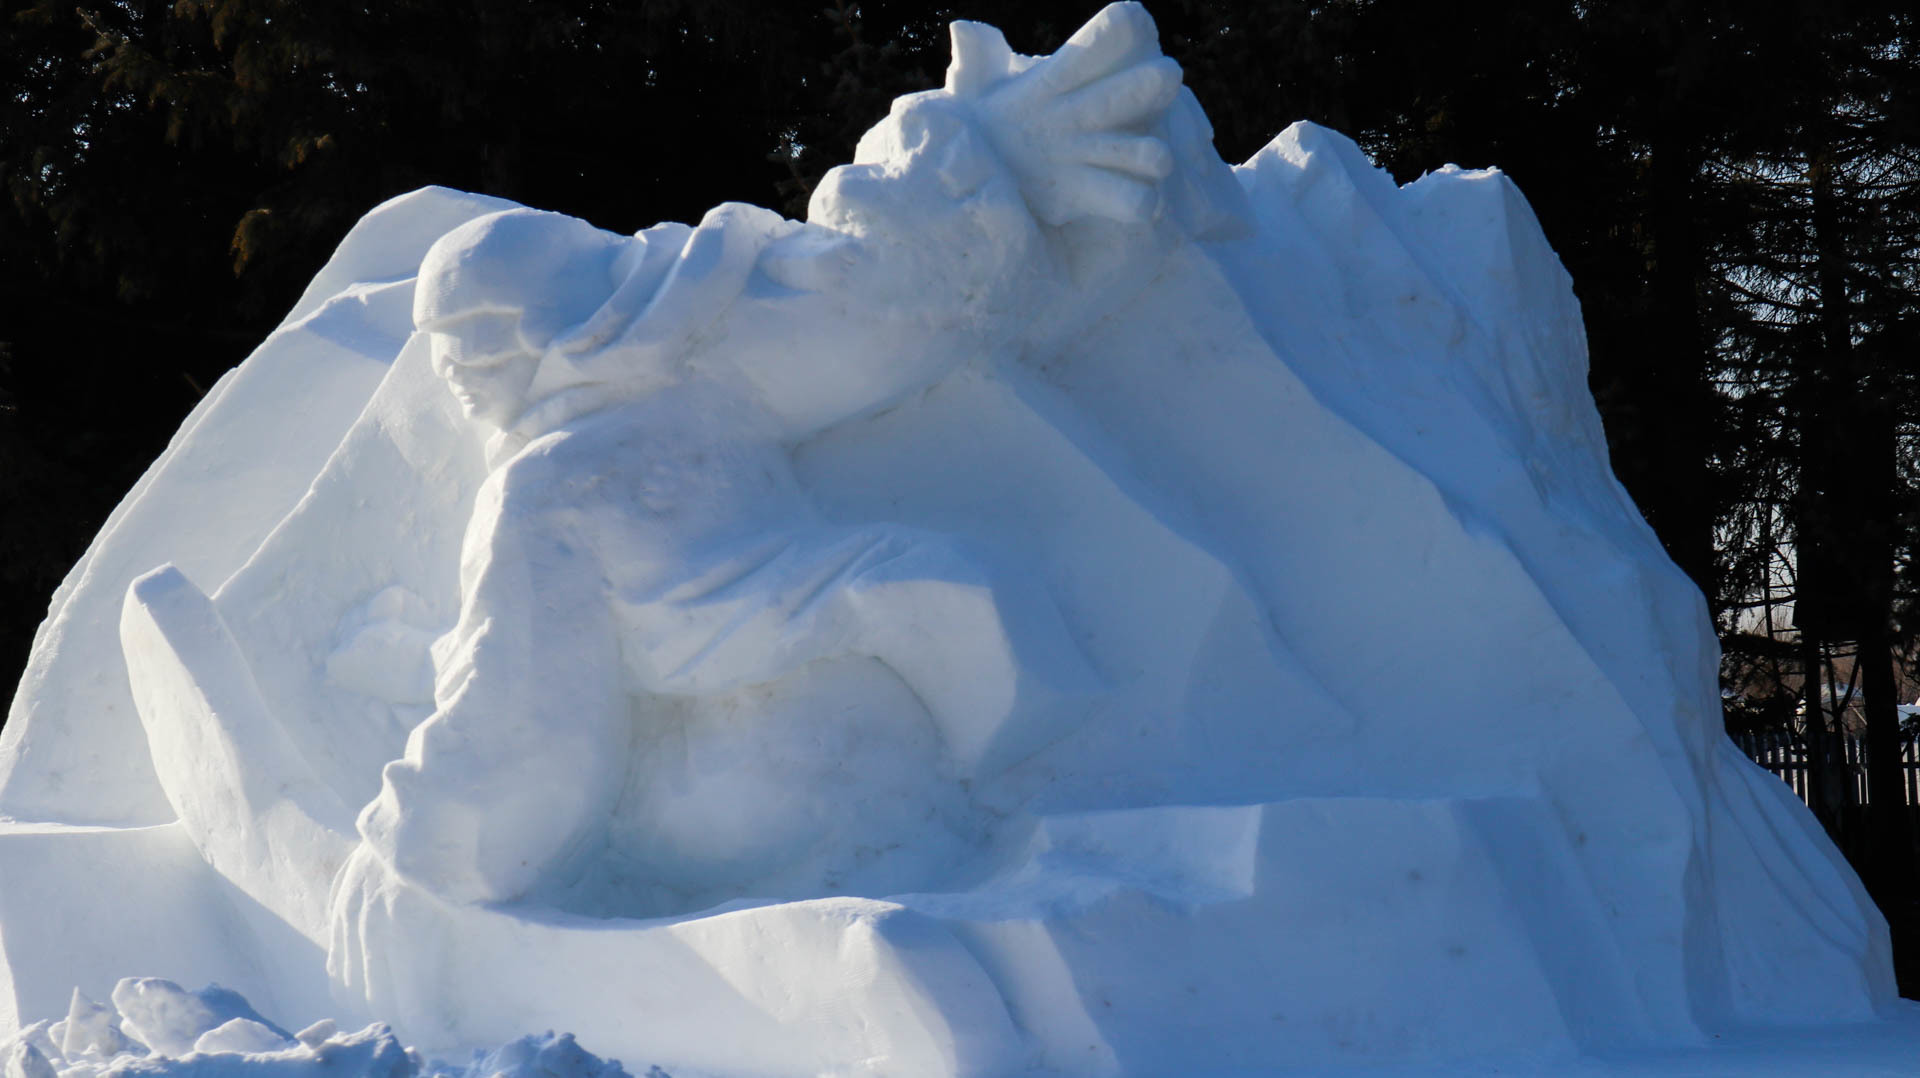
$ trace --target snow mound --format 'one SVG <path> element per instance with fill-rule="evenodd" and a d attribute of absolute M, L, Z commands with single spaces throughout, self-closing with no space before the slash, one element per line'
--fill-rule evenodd
<path fill-rule="evenodd" d="M 159 978 L 125 978 L 114 988 L 112 1006 L 96 1004 L 75 990 L 66 1019 L 36 1021 L 0 1043 L 0 1072 L 8 1078 L 632 1078 L 617 1060 L 602 1060 L 579 1046 L 570 1034 L 528 1035 L 486 1051 L 476 1050 L 464 1066 L 429 1060 L 402 1045 L 388 1026 L 376 1023 L 354 1033 L 339 1032 L 333 1020 L 323 1020 L 291 1035 L 259 1016 L 240 994 L 213 985 L 194 993 Z M 656 1066 L 642 1078 L 671 1078 Z"/>

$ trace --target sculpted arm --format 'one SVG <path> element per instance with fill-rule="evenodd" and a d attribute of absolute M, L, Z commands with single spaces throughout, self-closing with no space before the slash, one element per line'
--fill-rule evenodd
<path fill-rule="evenodd" d="M 463 604 L 451 651 L 438 664 L 435 713 L 412 732 L 403 758 L 386 765 L 381 793 L 361 814 L 358 827 L 368 847 L 401 877 L 445 898 L 460 901 L 503 901 L 515 898 L 593 838 L 594 825 L 605 818 L 622 782 L 631 733 L 619 669 L 618 646 L 600 568 L 574 515 L 548 501 L 553 484 L 533 480 L 518 460 L 491 477 L 479 496 L 463 555 Z"/>
<path fill-rule="evenodd" d="M 1161 184 L 1176 168 L 1166 120 L 1181 91 L 1180 68 L 1160 53 L 1153 25 L 1139 5 L 1110 6 L 1051 56 L 1017 57 L 990 26 L 954 24 L 954 58 L 946 88 L 898 99 L 888 117 L 863 136 L 852 164 L 832 170 L 813 194 L 806 224 L 772 241 L 763 251 L 743 297 L 694 363 L 739 375 L 798 438 L 852 415 L 888 406 L 975 357 L 990 356 L 1059 329 L 1115 291 L 1084 265 L 1119 266 L 1129 260 L 1103 257 L 1091 248 L 1115 244 L 1158 244 L 1164 240 Z"/>

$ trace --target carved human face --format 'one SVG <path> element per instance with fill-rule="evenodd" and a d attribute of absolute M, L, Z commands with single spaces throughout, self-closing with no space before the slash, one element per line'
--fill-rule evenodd
<path fill-rule="evenodd" d="M 855 164 L 833 168 L 816 188 L 809 206 L 809 228 L 782 239 L 762 257 L 761 268 L 769 277 L 801 294 L 819 294 L 828 306 L 859 313 L 856 333 L 825 333 L 780 322 L 778 304 L 767 304 L 767 316 L 735 329 L 732 361 L 797 439 L 864 413 L 878 411 L 934 384 L 990 346 L 997 320 L 1014 318 L 1024 300 L 1017 294 L 1022 265 L 1040 240 L 1017 187 L 958 103 L 938 92 L 898 101 L 887 119 L 863 137 Z"/>
<path fill-rule="evenodd" d="M 856 235 L 903 238 L 979 225 L 970 219 L 979 216 L 983 208 L 976 196 L 1003 171 L 985 138 L 975 129 L 965 108 L 945 94 L 933 92 L 898 99 L 889 115 L 861 138 L 852 164 L 832 169 L 816 189 L 809 203 L 809 220 Z M 1009 187 L 1000 197 L 1005 202 L 1013 190 Z"/>
<path fill-rule="evenodd" d="M 517 331 L 518 314 L 498 312 L 479 313 L 442 325 L 430 334 L 433 370 L 447 382 L 467 417 L 496 428 L 508 428 L 528 406 L 527 393 L 540 357 L 523 346 Z"/>

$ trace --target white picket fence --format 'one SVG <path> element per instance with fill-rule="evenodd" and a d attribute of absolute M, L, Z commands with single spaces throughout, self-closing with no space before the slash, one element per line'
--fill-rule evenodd
<path fill-rule="evenodd" d="M 1808 801 L 1810 777 L 1807 746 L 1799 737 L 1783 730 L 1738 733 L 1730 735 L 1738 747 L 1757 763 L 1782 778 L 1803 801 Z M 1838 739 L 1845 761 L 1843 772 L 1850 781 L 1853 804 L 1869 804 L 1872 798 L 1866 767 L 1866 747 L 1863 738 L 1850 734 Z M 1901 743 L 1904 804 L 1920 806 L 1920 745 L 1913 737 L 1904 737 Z"/>

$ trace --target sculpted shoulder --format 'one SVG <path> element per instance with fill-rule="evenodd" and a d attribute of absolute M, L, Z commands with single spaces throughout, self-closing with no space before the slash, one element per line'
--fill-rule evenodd
<path fill-rule="evenodd" d="M 797 496 L 783 456 L 775 450 L 762 426 L 724 397 L 693 386 L 585 414 L 530 441 L 487 480 L 503 510 L 519 516 L 563 510 L 680 521 L 680 526 L 697 532 L 743 515 L 755 516 L 789 506 Z"/>
<path fill-rule="evenodd" d="M 508 512 L 522 514 L 559 505 L 578 505 L 590 499 L 594 490 L 603 486 L 608 476 L 617 470 L 620 436 L 614 425 L 606 422 L 573 423 L 535 438 L 489 475 L 480 498 L 485 501 L 489 494 Z"/>

